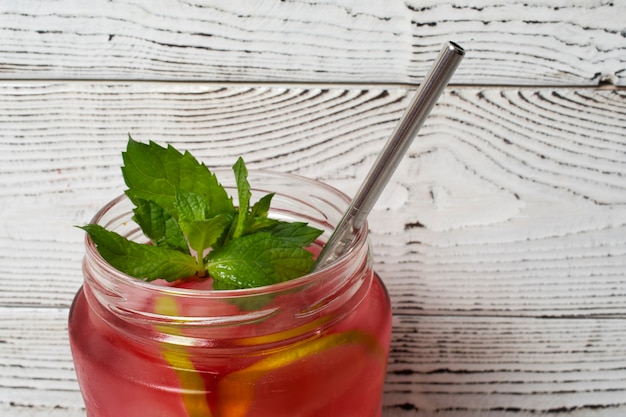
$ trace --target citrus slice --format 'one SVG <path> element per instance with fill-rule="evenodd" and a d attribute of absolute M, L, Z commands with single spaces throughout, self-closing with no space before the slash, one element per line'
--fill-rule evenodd
<path fill-rule="evenodd" d="M 211 411 L 206 399 L 206 388 L 202 378 L 192 362 L 189 354 L 183 346 L 173 346 L 161 342 L 161 353 L 166 361 L 175 372 L 181 384 L 182 400 L 189 417 L 211 417 Z M 176 302 L 173 298 L 166 296 L 161 296 L 156 299 L 155 304 L 155 311 L 159 314 L 170 316 L 179 316 Z M 162 326 L 158 326 L 158 329 L 164 333 L 176 336 L 182 336 L 182 332 L 174 328 Z"/>
<path fill-rule="evenodd" d="M 353 345 L 357 345 L 363 348 L 384 366 L 386 359 L 385 353 L 379 346 L 375 337 L 364 332 L 355 330 L 338 333 L 334 333 L 312 340 L 307 340 L 299 342 L 282 351 L 274 353 L 245 368 L 226 375 L 218 384 L 218 398 L 217 415 L 221 417 L 245 417 L 254 401 L 256 384 L 262 377 L 270 377 L 271 372 L 285 368 L 300 361 L 329 350 L 336 347 Z"/>
<path fill-rule="evenodd" d="M 243 338 L 236 343 L 243 346 L 253 346 L 273 343 L 286 340 L 304 335 L 306 333 L 308 333 L 320 328 L 324 324 L 331 320 L 331 316 L 327 315 L 316 319 L 306 324 L 295 327 L 284 331 L 258 336 Z"/>

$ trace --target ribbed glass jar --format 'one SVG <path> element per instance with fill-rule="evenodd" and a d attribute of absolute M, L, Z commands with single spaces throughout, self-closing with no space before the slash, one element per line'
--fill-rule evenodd
<path fill-rule="evenodd" d="M 83 268 L 85 281 L 75 298 L 69 318 L 69 332 L 73 357 L 88 417 L 334 417 L 380 417 L 381 399 L 390 342 L 391 308 L 385 287 L 373 269 L 366 225 L 357 236 L 348 253 L 320 271 L 284 283 L 252 289 L 220 291 L 208 289 L 207 281 L 190 282 L 180 285 L 157 281 L 145 282 L 118 272 L 99 255 L 93 242 L 87 237 Z M 282 220 L 306 222 L 325 231 L 312 251 L 317 253 L 348 206 L 348 197 L 325 184 L 298 176 L 251 170 L 248 177 L 253 189 L 252 202 L 270 192 L 275 193 L 270 216 Z M 132 204 L 123 195 L 105 206 L 91 221 L 138 241 L 148 241 L 132 219 Z M 223 185 L 236 196 L 235 180 L 218 172 Z"/>

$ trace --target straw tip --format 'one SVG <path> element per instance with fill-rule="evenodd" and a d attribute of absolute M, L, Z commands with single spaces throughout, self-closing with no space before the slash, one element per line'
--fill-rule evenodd
<path fill-rule="evenodd" d="M 446 44 L 447 49 L 458 54 L 459 55 L 464 55 L 465 53 L 465 51 L 463 47 L 462 47 L 457 43 L 453 41 L 448 41 L 447 46 Z"/>

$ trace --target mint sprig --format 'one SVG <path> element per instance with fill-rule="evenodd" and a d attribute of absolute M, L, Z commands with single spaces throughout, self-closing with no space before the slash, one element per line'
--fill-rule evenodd
<path fill-rule="evenodd" d="M 237 188 L 239 206 L 235 207 L 232 199 L 213 173 L 188 152 L 182 153 L 171 146 L 163 147 L 153 142 L 143 144 L 129 137 L 127 148 L 123 155 L 122 173 L 127 187 L 126 194 L 135 206 L 133 218 L 150 240 L 150 244 L 140 244 L 97 225 L 88 225 L 81 227 L 90 235 L 102 257 L 118 270 L 140 279 L 149 280 L 163 279 L 170 282 L 193 277 L 212 277 L 215 289 L 233 289 L 259 287 L 285 281 L 308 273 L 314 264 L 312 253 L 305 249 L 323 232 L 302 222 L 292 223 L 269 218 L 270 206 L 274 194 L 268 194 L 251 205 L 251 187 L 247 180 L 248 172 L 243 159 L 239 158 L 233 166 Z"/>

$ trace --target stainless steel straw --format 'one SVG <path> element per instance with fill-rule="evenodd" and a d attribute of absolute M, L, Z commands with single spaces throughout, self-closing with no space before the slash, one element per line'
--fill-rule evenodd
<path fill-rule="evenodd" d="M 345 253 L 348 249 L 356 234 L 363 225 L 367 217 L 407 150 L 409 146 L 437 101 L 462 59 L 465 53 L 464 49 L 455 43 L 447 42 L 443 47 L 436 60 L 412 99 L 410 104 L 361 186 L 344 215 L 318 257 L 313 271 L 319 270 Z"/>

